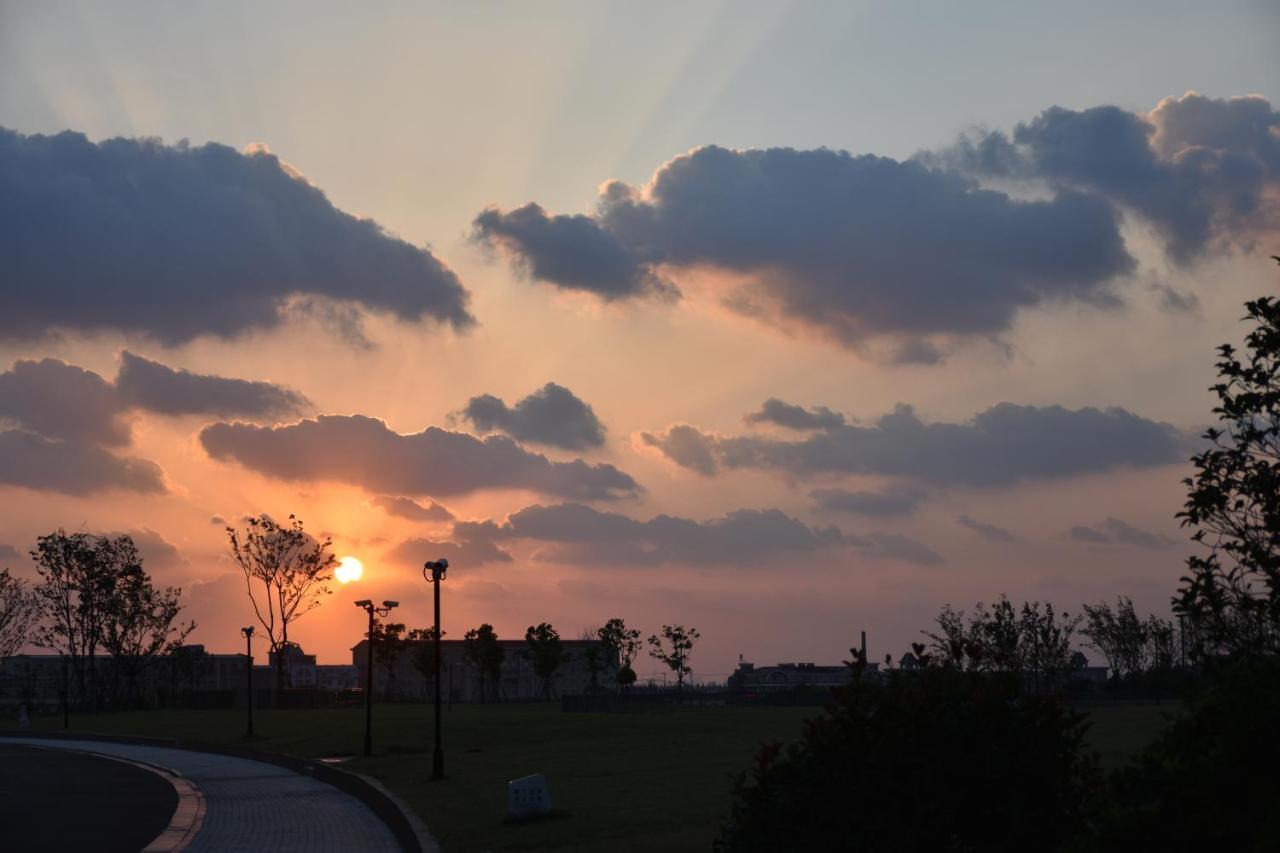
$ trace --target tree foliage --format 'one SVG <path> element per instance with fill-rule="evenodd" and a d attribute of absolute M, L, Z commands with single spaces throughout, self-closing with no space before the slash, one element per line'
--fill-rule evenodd
<path fill-rule="evenodd" d="M 402 623 L 387 623 L 375 618 L 372 639 L 375 665 L 383 670 L 382 684 L 384 694 L 393 698 L 399 697 L 399 688 L 396 670 L 398 662 L 408 646 L 408 639 L 406 635 L 406 626 Z"/>
<path fill-rule="evenodd" d="M 1195 529 L 1191 539 L 1206 546 L 1208 552 L 1190 557 L 1175 606 L 1193 622 L 1208 652 L 1273 654 L 1280 650 L 1280 301 L 1267 297 L 1246 303 L 1247 321 L 1252 323 L 1243 354 L 1230 344 L 1219 346 L 1219 382 L 1212 387 L 1219 401 L 1213 411 L 1220 423 L 1203 434 L 1211 446 L 1193 457 L 1195 474 L 1184 481 L 1189 492 L 1180 517 L 1184 526 Z"/>
<path fill-rule="evenodd" d="M 1086 620 L 1081 632 L 1089 641 L 1090 645 L 1102 654 L 1114 678 L 1121 680 L 1133 678 L 1145 672 L 1167 670 L 1173 667 L 1177 657 L 1175 629 L 1172 623 L 1153 614 L 1145 620 L 1138 616 L 1131 600 L 1126 596 L 1119 596 L 1114 607 L 1104 601 L 1094 605 L 1084 605 Z"/>
<path fill-rule="evenodd" d="M 683 690 L 685 678 L 692 673 L 690 661 L 692 650 L 696 642 L 701 636 L 697 629 L 680 625 L 664 625 L 660 634 L 651 635 L 647 641 L 650 648 L 650 656 L 663 663 L 677 675 L 677 689 Z"/>
<path fill-rule="evenodd" d="M 407 635 L 407 645 L 410 664 L 424 678 L 426 695 L 430 698 L 434 698 L 434 678 L 436 671 L 435 640 L 435 628 L 411 629 Z M 441 631 L 441 639 L 448 633 Z"/>
<path fill-rule="evenodd" d="M 542 680 L 542 695 L 544 699 L 550 700 L 554 698 L 553 678 L 556 672 L 567 657 L 559 634 L 550 623 L 543 622 L 535 626 L 529 626 L 525 635 L 526 648 L 523 655 L 529 660 L 535 674 Z"/>
<path fill-rule="evenodd" d="M 762 749 L 754 769 L 740 778 L 730 819 L 715 846 L 721 853 L 787 850 L 903 851 L 1017 851 L 1058 849 L 1078 832 L 1096 771 L 1083 749 L 1084 719 L 1049 697 L 1022 693 L 1016 677 L 987 673 L 963 672 L 949 666 L 894 673 L 885 679 L 859 679 L 839 691 L 825 714 L 807 722 L 799 741 L 784 748 L 775 743 Z"/>
<path fill-rule="evenodd" d="M 264 515 L 247 519 L 245 531 L 226 527 L 233 559 L 243 572 L 247 591 L 257 619 L 267 633 L 271 652 L 276 653 L 277 687 L 283 688 L 285 681 L 283 650 L 289 645 L 289 625 L 320 605 L 323 597 L 331 592 L 327 584 L 333 577 L 332 570 L 338 561 L 330 551 L 331 539 L 320 541 L 305 532 L 302 521 L 290 514 L 288 525 L 281 525 Z"/>
<path fill-rule="evenodd" d="M 10 569 L 0 569 L 0 667 L 33 638 L 33 634 L 41 615 L 40 600 L 26 581 L 11 575 Z"/>
<path fill-rule="evenodd" d="M 463 655 L 465 660 L 476 669 L 480 679 L 480 700 L 485 702 L 488 692 L 486 686 L 491 686 L 494 699 L 499 697 L 501 671 L 505 656 L 505 650 L 491 624 L 485 623 L 478 628 L 468 630 L 464 636 L 463 645 Z"/>
<path fill-rule="evenodd" d="M 641 633 L 638 629 L 628 629 L 623 619 L 616 617 L 609 619 L 596 633 L 605 649 L 606 658 L 616 662 L 618 669 L 615 677 L 620 687 L 625 690 L 636 682 L 636 673 L 632 665 L 642 646 Z"/>
<path fill-rule="evenodd" d="M 1070 669 L 1072 638 L 1081 621 L 1081 617 L 1055 611 L 1052 603 L 1026 602 L 1019 608 L 1002 595 L 990 609 L 982 603 L 977 604 L 966 621 L 964 612 L 947 605 L 936 618 L 937 632 L 926 632 L 933 653 L 926 659 L 934 663 L 968 671 L 1031 674 L 1038 680 L 1041 675 L 1056 676 Z M 922 648 L 913 655 L 914 661 L 921 662 Z"/>

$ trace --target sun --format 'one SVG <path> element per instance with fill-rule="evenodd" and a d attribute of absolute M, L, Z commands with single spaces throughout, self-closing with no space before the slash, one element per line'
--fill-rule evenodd
<path fill-rule="evenodd" d="M 335 571 L 335 577 L 341 583 L 346 584 L 360 579 L 363 572 L 363 568 L 361 563 L 355 556 L 344 556 L 339 560 L 339 564 Z"/>

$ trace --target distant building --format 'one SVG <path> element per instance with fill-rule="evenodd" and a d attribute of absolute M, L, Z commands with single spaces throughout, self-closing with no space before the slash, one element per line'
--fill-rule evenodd
<path fill-rule="evenodd" d="M 811 662 L 801 663 L 782 663 L 772 666 L 757 666 L 752 663 L 740 661 L 738 668 L 728 679 L 728 688 L 735 692 L 767 692 L 801 688 L 831 688 L 849 685 L 851 678 L 851 669 L 846 665 L 819 665 Z M 867 670 L 873 672 L 878 671 L 878 663 L 868 663 Z"/>
<path fill-rule="evenodd" d="M 374 688 L 376 696 L 398 698 L 424 698 L 430 695 L 431 682 L 415 663 L 415 657 L 422 652 L 430 653 L 429 641 L 408 641 L 400 655 L 388 666 L 375 658 Z M 441 683 L 443 696 L 451 701 L 469 702 L 492 696 L 493 686 L 485 686 L 483 695 L 480 674 L 464 655 L 464 641 L 444 639 L 441 643 Z M 525 654 L 528 647 L 524 639 L 498 640 L 504 651 L 497 698 L 503 700 L 534 700 L 543 698 L 543 684 Z M 593 691 L 592 676 L 585 651 L 600 644 L 590 640 L 562 640 L 566 658 L 552 678 L 554 696 L 577 695 Z M 363 638 L 352 650 L 353 665 L 358 671 L 358 683 L 363 688 L 367 681 L 368 640 Z M 617 662 L 601 659 L 595 689 L 608 689 L 616 685 Z"/>

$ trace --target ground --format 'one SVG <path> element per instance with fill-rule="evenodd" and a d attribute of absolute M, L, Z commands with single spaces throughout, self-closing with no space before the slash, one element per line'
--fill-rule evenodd
<path fill-rule="evenodd" d="M 804 718 L 820 712 L 815 708 L 715 708 L 621 714 L 565 714 L 553 705 L 459 705 L 445 712 L 446 781 L 431 783 L 431 708 L 423 705 L 391 704 L 374 707 L 374 756 L 359 758 L 363 734 L 364 710 L 256 711 L 253 748 L 315 758 L 356 755 L 344 767 L 379 778 L 417 810 L 447 851 L 514 850 L 597 851 L 706 851 L 728 812 L 733 778 L 748 766 L 760 743 L 794 739 Z M 158 711 L 71 717 L 71 731 L 143 735 L 243 744 L 244 710 L 238 711 Z M 1131 704 L 1089 705 L 1090 741 L 1106 765 L 1114 766 L 1151 739 L 1173 705 Z M 533 823 L 504 823 L 505 782 L 535 772 L 547 774 L 558 816 Z M 35 730 L 61 730 L 61 717 L 34 720 Z"/>

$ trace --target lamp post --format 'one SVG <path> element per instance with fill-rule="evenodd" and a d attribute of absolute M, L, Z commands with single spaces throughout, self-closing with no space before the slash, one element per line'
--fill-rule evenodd
<path fill-rule="evenodd" d="M 434 729 L 434 744 L 432 780 L 444 779 L 444 762 L 442 744 L 441 688 L 440 679 L 441 661 L 440 596 L 440 586 L 445 577 L 448 566 L 447 559 L 442 558 L 436 561 L 425 562 L 423 571 L 424 577 L 433 587 L 434 609 Z"/>
<path fill-rule="evenodd" d="M 371 730 L 372 724 L 372 711 L 374 664 L 374 637 L 375 615 L 385 617 L 393 609 L 398 606 L 398 602 L 389 600 L 383 602 L 383 607 L 378 607 L 370 600 L 355 601 L 356 606 L 365 610 L 368 614 L 368 635 L 366 693 L 366 722 L 363 751 L 365 757 L 371 756 L 372 744 Z"/>
<path fill-rule="evenodd" d="M 251 643 L 255 630 L 253 626 L 241 628 L 241 633 L 246 639 L 246 693 L 247 715 L 247 727 L 245 737 L 250 738 L 254 737 L 253 714 L 254 695 L 252 685 L 252 669 L 253 663 Z"/>

